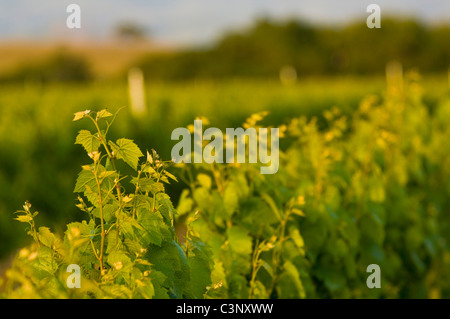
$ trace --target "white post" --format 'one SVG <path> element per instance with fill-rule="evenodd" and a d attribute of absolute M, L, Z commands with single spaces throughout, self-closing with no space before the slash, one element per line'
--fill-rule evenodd
<path fill-rule="evenodd" d="M 389 91 L 393 92 L 398 93 L 403 91 L 403 69 L 402 64 L 397 61 L 390 61 L 386 66 L 386 78 L 388 89 Z"/>
<path fill-rule="evenodd" d="M 128 73 L 129 97 L 131 107 L 133 114 L 138 115 L 144 113 L 146 109 L 145 86 L 143 73 L 141 69 L 135 68 L 131 68 Z"/>

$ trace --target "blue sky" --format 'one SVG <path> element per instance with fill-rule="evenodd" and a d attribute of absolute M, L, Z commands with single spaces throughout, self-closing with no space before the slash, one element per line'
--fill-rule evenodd
<path fill-rule="evenodd" d="M 151 30 L 152 37 L 157 41 L 172 44 L 204 43 L 214 39 L 225 30 L 240 28 L 249 25 L 256 17 L 263 16 L 278 18 L 297 17 L 312 22 L 332 24 L 367 18 L 366 7 L 373 2 L 381 6 L 382 14 L 397 14 L 415 16 L 430 23 L 442 21 L 450 22 L 450 0 L 374 0 L 368 1 L 360 0 L 207 0 L 50 0 L 0 0 L 0 39 L 24 39 L 33 38 L 38 39 L 51 38 L 80 39 L 95 38 L 99 40 L 107 38 L 119 21 L 133 21 Z M 67 30 L 65 22 L 67 17 L 66 8 L 71 3 L 79 4 L 81 8 L 82 28 L 78 30 Z"/>

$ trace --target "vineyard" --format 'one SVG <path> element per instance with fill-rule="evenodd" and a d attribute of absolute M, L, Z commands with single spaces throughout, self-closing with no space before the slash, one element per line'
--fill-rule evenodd
<path fill-rule="evenodd" d="M 195 87 L 203 98 L 190 102 L 179 87 L 178 103 L 162 97 L 159 112 L 148 115 L 157 119 L 152 126 L 129 116 L 130 109 L 120 109 L 121 94 L 111 94 L 101 104 L 93 97 L 88 110 L 77 109 L 73 118 L 66 117 L 51 95 L 42 97 L 54 108 L 30 109 L 22 114 L 4 113 L 3 122 L 15 118 L 15 127 L 30 148 L 21 150 L 2 149 L 2 165 L 16 171 L 15 160 L 28 164 L 22 169 L 38 174 L 33 177 L 36 201 L 30 198 L 16 214 L 1 214 L 2 221 L 16 219 L 11 229 L 27 233 L 29 238 L 20 240 L 13 262 L 1 280 L 0 296 L 6 298 L 204 298 L 212 299 L 295 298 L 450 298 L 450 149 L 447 145 L 450 135 L 450 100 L 447 89 L 430 99 L 417 74 L 413 72 L 401 78 L 391 79 L 382 93 L 367 94 L 385 84 L 372 85 L 364 94 L 345 94 L 339 85 L 320 92 L 341 98 L 308 108 L 309 100 L 303 100 L 302 114 L 291 114 L 298 100 L 296 85 L 277 91 L 260 89 L 251 102 L 240 85 L 228 87 L 226 94 L 207 99 L 209 87 Z M 236 163 L 173 163 L 169 157 L 170 141 L 163 132 L 177 123 L 190 124 L 198 115 L 208 118 L 210 126 L 278 127 L 280 134 L 280 162 L 277 174 L 261 175 L 260 164 Z M 67 288 L 68 267 L 75 264 L 81 267 L 80 288 Z M 367 266 L 377 264 L 381 271 L 381 287 L 369 289 Z M 70 184 L 58 189 L 54 170 L 38 172 L 34 167 L 61 167 L 59 172 Z M 52 122 L 52 131 L 29 125 L 34 113 L 38 113 L 43 122 Z M 15 145 L 14 137 L 3 124 L 0 129 L 4 145 Z M 180 101 L 201 104 L 203 108 L 178 108 Z M 54 148 L 65 149 L 64 156 L 53 158 Z M 347 85 L 347 92 L 355 92 L 358 84 Z M 26 161 L 30 153 L 43 162 Z M 6 172 L 0 176 L 2 184 L 9 178 Z M 75 206 L 76 214 L 63 214 Z M 245 116 L 244 123 L 236 123 L 240 116 Z M 61 204 L 61 197 L 73 199 Z M 174 117 L 165 121 L 165 112 Z M 241 96 L 230 94 L 234 88 Z"/>

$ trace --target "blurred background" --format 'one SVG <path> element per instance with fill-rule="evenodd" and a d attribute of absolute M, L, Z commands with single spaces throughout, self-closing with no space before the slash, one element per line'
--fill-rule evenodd
<path fill-rule="evenodd" d="M 81 9 L 81 29 L 70 29 L 66 26 L 68 1 L 38 0 L 0 0 L 0 261 L 4 266 L 19 246 L 28 242 L 23 226 L 13 220 L 15 211 L 20 209 L 26 199 L 40 212 L 38 221 L 62 233 L 67 222 L 84 218 L 74 205 L 76 196 L 72 192 L 79 168 L 88 161 L 81 147 L 74 144 L 76 134 L 86 123 L 72 123 L 73 113 L 87 109 L 95 110 L 105 108 L 114 111 L 125 105 L 130 106 L 117 120 L 112 136 L 133 138 L 141 148 L 156 149 L 164 159 L 169 159 L 172 146 L 170 135 L 173 129 L 191 124 L 196 116 L 206 116 L 216 128 L 239 127 L 251 113 L 266 110 L 270 111 L 268 122 L 275 126 L 295 116 L 321 116 L 323 110 L 337 105 L 345 115 L 355 109 L 363 97 L 370 93 L 381 94 L 386 88 L 385 79 L 386 65 L 393 64 L 405 70 L 416 70 L 421 74 L 425 103 L 432 109 L 450 89 L 450 3 L 446 0 L 422 1 L 378 1 L 381 11 L 381 29 L 369 29 L 366 24 L 368 1 L 350 0 L 337 2 L 329 0 L 299 1 L 176 0 L 76 1 Z M 184 186 L 180 183 L 169 186 L 169 192 L 175 203 Z"/>

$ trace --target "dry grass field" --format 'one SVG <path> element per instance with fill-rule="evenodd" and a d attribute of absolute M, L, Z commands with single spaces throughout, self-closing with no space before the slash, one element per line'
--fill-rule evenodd
<path fill-rule="evenodd" d="M 91 67 L 94 74 L 100 77 L 107 77 L 114 76 L 127 68 L 130 64 L 141 56 L 153 52 L 169 51 L 173 49 L 166 46 L 158 45 L 146 42 L 141 43 L 121 42 L 114 41 L 101 43 L 87 42 L 71 43 L 36 41 L 12 41 L 6 42 L 4 41 L 0 43 L 0 74 L 12 72 L 24 64 L 32 64 L 39 63 L 45 60 L 54 53 L 63 50 L 84 57 Z"/>

